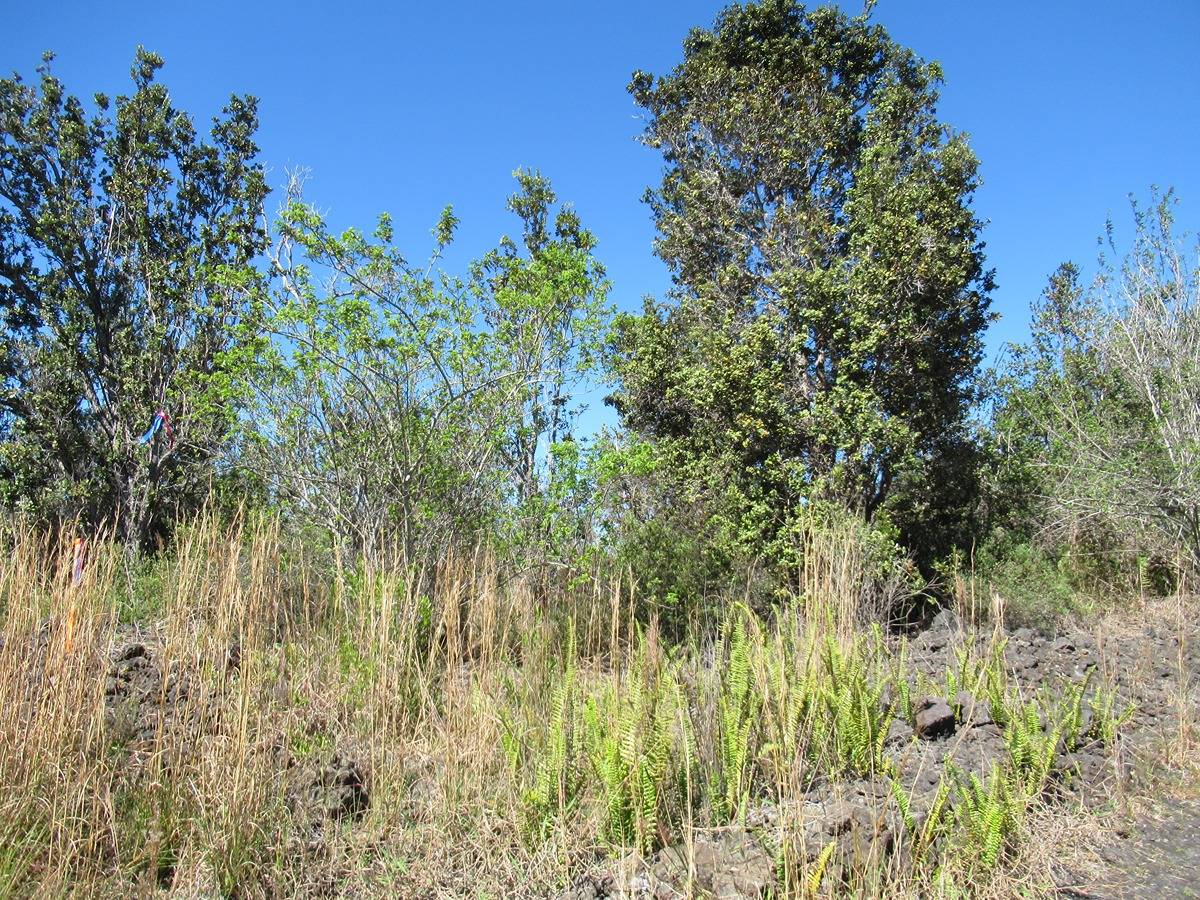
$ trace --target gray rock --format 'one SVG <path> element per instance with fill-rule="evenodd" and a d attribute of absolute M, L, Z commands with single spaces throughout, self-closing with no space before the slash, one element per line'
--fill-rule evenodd
<path fill-rule="evenodd" d="M 885 746 L 893 746 L 907 743 L 913 737 L 913 729 L 905 722 L 897 719 L 892 722 L 890 726 L 884 742 Z"/>
<path fill-rule="evenodd" d="M 954 704 L 960 721 L 964 726 L 978 727 L 989 724 L 994 721 L 990 711 L 990 707 L 988 703 L 975 697 L 967 691 L 961 691 L 955 696 Z"/>
<path fill-rule="evenodd" d="M 918 737 L 925 740 L 929 740 L 955 733 L 955 718 L 954 711 L 946 701 L 940 698 L 928 697 L 922 700 L 915 718 L 915 731 Z"/>
<path fill-rule="evenodd" d="M 699 839 L 692 845 L 691 864 L 693 878 L 691 889 L 716 898 L 757 898 L 765 896 L 774 885 L 774 867 L 770 856 L 746 829 L 729 827 L 710 838 Z M 658 853 L 651 869 L 656 885 L 655 896 L 680 896 L 688 887 L 689 863 L 686 847 L 679 845 Z"/>
<path fill-rule="evenodd" d="M 141 658 L 148 656 L 148 652 L 144 644 L 135 642 L 126 646 L 115 655 L 114 661 L 118 663 L 126 662 Z"/>

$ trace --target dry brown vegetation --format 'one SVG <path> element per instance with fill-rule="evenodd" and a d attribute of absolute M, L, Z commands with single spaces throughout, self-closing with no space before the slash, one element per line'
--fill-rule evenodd
<path fill-rule="evenodd" d="M 1110 743 L 1121 709 L 1103 710 L 1104 680 L 1093 678 L 1074 706 L 1091 709 L 1086 722 L 1072 721 L 1072 692 L 1036 695 L 1008 674 L 997 632 L 963 637 L 949 670 L 910 661 L 906 644 L 861 625 L 863 593 L 852 546 L 826 540 L 795 601 L 769 623 L 735 603 L 714 640 L 667 647 L 622 577 L 598 572 L 568 581 L 502 572 L 483 550 L 447 556 L 426 570 L 343 571 L 265 521 L 228 528 L 204 520 L 184 532 L 172 553 L 137 573 L 115 545 L 98 544 L 78 586 L 70 578 L 71 548 L 28 529 L 8 529 L 0 577 L 0 895 L 176 895 L 547 896 L 579 884 L 583 873 L 604 871 L 614 897 L 651 883 L 639 859 L 680 863 L 680 892 L 703 895 L 698 846 L 753 833 L 777 894 L 932 895 L 1038 893 L 1049 889 L 1032 832 L 1061 833 L 1071 818 L 1050 800 L 1069 780 L 1054 761 L 1064 749 Z M 921 794 L 921 770 L 942 757 L 917 754 L 911 770 L 900 751 L 933 745 L 893 733 L 892 721 L 912 722 L 923 694 L 952 697 L 965 689 L 991 709 L 1004 765 L 980 751 L 976 771 L 939 769 L 940 788 Z M 815 832 L 810 823 L 866 789 L 877 790 L 878 819 Z M 1194 746 L 1194 725 L 1181 714 L 1175 751 L 1186 757 Z M 1027 757 L 1012 742 L 1028 714 Z M 959 709 L 961 740 L 971 712 Z"/>

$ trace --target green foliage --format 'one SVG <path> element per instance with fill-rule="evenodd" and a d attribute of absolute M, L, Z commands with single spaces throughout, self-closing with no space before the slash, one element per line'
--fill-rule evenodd
<path fill-rule="evenodd" d="M 369 691 L 376 674 L 376 665 L 372 654 L 364 651 L 357 644 L 353 636 L 343 632 L 338 642 L 337 659 L 340 673 L 353 700 L 357 703 L 361 703 Z"/>
<path fill-rule="evenodd" d="M 957 824 L 961 829 L 958 846 L 960 851 L 977 873 L 986 875 L 994 869 L 1004 849 L 1012 839 L 1023 818 L 1024 812 L 1024 801 L 1021 795 L 1013 791 L 1008 780 L 1003 776 L 998 765 L 994 765 L 986 784 L 972 772 L 958 788 L 958 802 L 955 808 Z"/>
<path fill-rule="evenodd" d="M 154 785 L 144 788 L 121 788 L 116 791 L 113 804 L 117 833 L 123 835 L 125 847 L 122 868 L 129 874 L 137 876 L 147 874 L 159 885 L 170 885 L 177 864 L 189 817 L 195 813 L 184 797 L 179 795 L 169 787 Z"/>
<path fill-rule="evenodd" d="M 640 519 L 637 508 L 623 516 L 614 537 L 614 556 L 634 573 L 638 580 L 639 588 L 667 634 L 676 637 L 682 636 L 691 624 L 714 627 L 721 622 L 727 595 L 739 582 L 739 570 L 750 566 L 743 553 L 729 542 L 716 523 L 706 519 L 697 508 L 682 501 L 676 506 L 655 509 Z M 637 506 L 637 497 L 630 506 Z"/>
<path fill-rule="evenodd" d="M 572 499 L 581 492 L 581 457 L 572 431 L 582 408 L 574 394 L 595 377 L 610 312 L 606 298 L 610 286 L 603 266 L 594 255 L 596 239 L 569 205 L 561 206 L 550 221 L 557 198 L 548 180 L 537 171 L 515 171 L 520 190 L 508 200 L 508 208 L 522 220 L 521 243 L 507 237 L 471 268 L 471 290 L 498 355 L 510 369 L 513 388 L 506 400 L 512 417 L 498 448 L 513 501 L 516 539 L 538 545 L 540 553 L 566 546 L 579 524 L 572 519 Z"/>
<path fill-rule="evenodd" d="M 911 688 L 908 676 L 908 644 L 906 639 L 902 639 L 899 650 L 894 659 L 891 681 L 893 691 L 892 696 L 892 705 L 894 710 L 902 720 L 912 726 L 915 722 L 915 713 Z"/>
<path fill-rule="evenodd" d="M 50 833 L 50 827 L 41 818 L 31 814 L 22 818 L 13 818 L 0 825 L 0 894 L 7 896 L 22 896 L 30 893 L 30 885 L 34 883 L 40 858 L 44 852 Z"/>
<path fill-rule="evenodd" d="M 335 235 L 315 210 L 301 202 L 296 182 L 279 223 L 280 241 L 272 259 L 276 277 L 273 289 L 263 295 L 246 327 L 246 341 L 259 340 L 256 364 L 244 369 L 242 385 L 253 407 L 255 427 L 247 433 L 242 463 L 261 472 L 272 497 L 295 516 L 324 526 L 351 549 L 370 555 L 398 551 L 411 557 L 433 540 L 475 527 L 495 509 L 488 462 L 505 422 L 497 397 L 481 389 L 491 377 L 486 349 L 473 331 L 474 311 L 453 289 L 410 265 L 391 243 L 391 224 L 385 214 L 370 237 L 354 229 Z M 452 220 L 446 212 L 437 232 L 449 238 Z M 438 243 L 429 264 L 431 269 L 444 248 Z"/>
<path fill-rule="evenodd" d="M 952 700 L 962 690 L 976 695 L 989 673 L 988 661 L 980 659 L 975 651 L 973 640 L 969 640 L 965 646 L 955 648 L 955 664 L 946 669 L 944 696 Z M 992 658 L 998 664 L 1002 664 L 1002 656 Z"/>
<path fill-rule="evenodd" d="M 751 669 L 753 651 L 747 630 L 748 610 L 735 608 L 728 615 L 717 651 L 722 667 L 717 713 L 716 759 L 711 789 L 713 813 L 718 822 L 724 823 L 741 820 L 745 813 L 752 785 L 753 735 L 759 723 L 760 699 Z"/>
<path fill-rule="evenodd" d="M 1050 774 L 1063 732 L 1063 726 L 1059 722 L 1044 727 L 1040 704 L 1034 700 L 1022 703 L 1018 701 L 1008 708 L 1004 733 L 1008 754 L 1009 770 L 1027 796 L 1037 796 L 1042 792 Z"/>
<path fill-rule="evenodd" d="M 1133 716 L 1134 708 L 1131 704 L 1119 710 L 1115 685 L 1098 684 L 1088 691 L 1094 673 L 1093 669 L 1083 681 L 1071 685 L 1064 693 L 1059 704 L 1059 717 L 1062 723 L 1063 743 L 1067 749 L 1073 749 L 1095 739 L 1105 746 L 1110 746 L 1114 743 L 1118 730 Z"/>
<path fill-rule="evenodd" d="M 1055 553 L 1030 541 L 1012 542 L 993 536 L 976 557 L 976 589 L 989 595 L 995 593 L 1005 600 L 1005 619 L 1014 625 L 1044 626 L 1071 612 L 1087 611 L 1081 593 L 1087 580 L 1068 551 Z"/>
<path fill-rule="evenodd" d="M 807 895 L 811 897 L 818 897 L 826 870 L 837 845 L 837 840 L 833 839 L 824 846 L 814 862 L 808 876 L 806 883 Z"/>
<path fill-rule="evenodd" d="M 762 730 L 764 742 L 758 753 L 768 767 L 768 774 L 776 784 L 785 783 L 795 763 L 807 749 L 807 726 L 815 701 L 813 682 L 798 669 L 797 658 L 804 661 L 793 642 L 776 633 L 762 650 L 766 672 Z"/>
<path fill-rule="evenodd" d="M 811 713 L 812 746 L 823 753 L 828 770 L 835 774 L 849 773 L 867 775 L 886 773 L 889 769 L 882 751 L 891 715 L 881 699 L 888 680 L 871 671 L 866 641 L 859 637 L 848 650 L 843 650 L 831 634 L 825 638 L 822 654 L 824 677 L 818 692 L 819 701 Z"/>
<path fill-rule="evenodd" d="M 949 810 L 948 803 L 951 792 L 951 782 L 944 777 L 940 781 L 923 820 L 918 821 L 911 809 L 911 798 L 899 781 L 893 778 L 890 783 L 891 793 L 896 803 L 910 840 L 910 856 L 914 865 L 920 865 L 927 856 L 940 836 L 945 832 Z"/>
<path fill-rule="evenodd" d="M 534 784 L 523 797 L 532 832 L 543 838 L 551 825 L 571 812 L 577 803 L 582 782 L 582 774 L 577 765 L 582 742 L 581 723 L 577 720 L 575 677 L 576 642 L 574 626 L 572 622 L 564 652 L 564 669 L 551 696 L 546 745 L 537 767 Z"/>
<path fill-rule="evenodd" d="M 1132 203 L 1134 233 L 1127 253 L 1120 258 L 1111 221 L 1095 280 L 1086 284 L 1078 267 L 1066 262 L 1054 273 L 1040 302 L 1034 305 L 1030 341 L 1011 350 L 1010 362 L 999 381 L 993 419 L 998 442 L 992 492 L 997 498 L 990 529 L 1036 542 L 1053 559 L 1067 562 L 1076 581 L 1087 579 L 1111 596 L 1114 583 L 1140 591 L 1162 589 L 1200 559 L 1200 418 L 1200 368 L 1195 364 L 1200 340 L 1200 256 L 1174 233 L 1174 197 L 1156 194 L 1150 209 Z"/>
<path fill-rule="evenodd" d="M 1084 734 L 1099 740 L 1106 746 L 1113 746 L 1117 733 L 1133 716 L 1135 708 L 1131 703 L 1122 710 L 1117 711 L 1116 687 L 1097 687 L 1088 702 L 1091 715 L 1090 727 Z"/>
<path fill-rule="evenodd" d="M 171 563 L 170 556 L 159 557 L 140 555 L 126 563 L 125 577 L 117 580 L 114 585 L 114 603 L 119 621 L 126 623 L 144 623 L 153 621 L 162 610 L 171 584 L 169 574 Z"/>
<path fill-rule="evenodd" d="M 242 385 L 255 410 L 255 427 L 248 431 L 243 464 L 261 472 L 270 494 L 293 513 L 325 526 L 353 550 L 372 555 L 399 552 L 410 560 L 485 531 L 499 545 L 533 544 L 550 553 L 571 545 L 580 530 L 579 508 L 590 495 L 590 457 L 574 442 L 571 428 L 578 411 L 571 394 L 593 370 L 606 313 L 607 281 L 593 253 L 595 240 L 568 206 L 559 210 L 548 232 L 553 192 L 541 175 L 517 172 L 521 190 L 508 204 L 522 219 L 524 253 L 507 237 L 462 280 L 437 269 L 458 221 L 447 208 L 434 231 L 437 242 L 425 267 L 413 267 L 394 244 L 390 217 L 383 214 L 371 236 L 351 228 L 337 235 L 302 197 L 296 181 L 278 225 L 281 239 L 273 254 L 274 287 L 263 295 L 244 331 L 246 342 L 258 341 L 258 364 L 246 369 Z"/>
<path fill-rule="evenodd" d="M 657 252 L 672 269 L 678 288 L 673 304 L 646 304 L 643 314 L 619 316 L 612 346 L 618 388 L 612 398 L 627 428 L 656 442 L 674 481 L 667 495 L 702 505 L 706 515 L 723 521 L 738 544 L 763 554 L 791 517 L 814 500 L 832 500 L 871 520 L 890 509 L 910 545 L 926 551 L 935 518 L 951 516 L 957 504 L 943 495 L 971 483 L 971 478 L 945 477 L 972 447 L 966 427 L 991 287 L 970 199 L 977 183 L 977 163 L 962 136 L 952 134 L 934 115 L 941 70 L 893 42 L 881 27 L 826 6 L 809 11 L 789 0 L 768 0 L 726 8 L 711 31 L 696 29 L 685 40 L 683 62 L 665 77 L 635 72 L 629 90 L 648 116 L 645 143 L 662 151 L 667 166 L 661 186 L 647 194 L 658 230 Z"/>
<path fill-rule="evenodd" d="M 632 846 L 648 851 L 658 846 L 669 824 L 671 795 L 686 782 L 686 771 L 681 775 L 674 755 L 682 751 L 685 770 L 694 752 L 689 725 L 679 726 L 680 711 L 687 711 L 675 673 L 648 659 L 644 641 L 640 642 L 619 685 L 609 685 L 581 700 L 576 683 L 575 638 L 573 625 L 569 632 L 564 667 L 555 677 L 545 729 L 538 729 L 536 759 L 527 759 L 524 742 L 508 716 L 502 714 L 502 742 L 511 767 L 518 773 L 533 765 L 533 784 L 522 796 L 529 834 L 543 840 L 553 826 L 574 812 L 586 792 L 597 798 L 602 812 L 602 828 L 605 839 L 619 846 Z"/>
<path fill-rule="evenodd" d="M 651 852 L 665 842 L 679 798 L 686 795 L 694 744 L 681 688 L 671 666 L 649 659 L 644 641 L 639 644 L 619 689 L 611 686 L 587 701 L 584 709 L 587 755 L 602 798 L 605 837 L 612 843 Z"/>
<path fill-rule="evenodd" d="M 194 512 L 206 499 L 237 412 L 231 384 L 244 356 L 233 332 L 259 279 L 252 264 L 266 243 L 259 221 L 266 189 L 253 138 L 258 123 L 255 98 L 234 96 L 213 123 L 208 142 L 198 137 L 192 118 L 173 104 L 167 88 L 155 80 L 163 59 L 139 47 L 131 72 L 133 92 L 114 99 L 97 94 L 91 111 L 52 74 L 48 53 L 35 87 L 15 76 L 0 81 L 0 305 L 0 491 L 3 501 L 48 522 L 67 523 L 81 517 L 92 529 L 105 521 L 133 544 L 164 536 L 176 518 Z M 165 429 L 145 445 L 138 441 L 161 409 L 170 417 L 171 438 Z"/>

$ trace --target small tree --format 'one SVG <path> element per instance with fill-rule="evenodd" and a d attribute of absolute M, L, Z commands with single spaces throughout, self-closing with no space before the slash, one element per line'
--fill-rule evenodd
<path fill-rule="evenodd" d="M 162 58 L 139 47 L 132 71 L 134 93 L 110 99 L 96 94 L 93 113 L 51 73 L 48 53 L 35 88 L 16 76 L 0 81 L 0 388 L 0 475 L 6 504 L 25 507 L 46 520 L 108 520 L 131 545 L 162 534 L 176 515 L 202 501 L 236 413 L 228 404 L 232 365 L 232 335 L 256 276 L 251 263 L 266 241 L 259 219 L 266 189 L 253 138 L 257 123 L 255 99 L 234 96 L 211 128 L 210 143 L 199 139 L 191 118 L 173 105 L 167 89 L 154 80 Z"/>
<path fill-rule="evenodd" d="M 246 343 L 265 335 L 245 382 L 255 415 L 243 464 L 259 472 L 273 495 L 298 515 L 324 525 L 355 551 L 371 554 L 399 550 L 412 560 L 516 517 L 520 538 L 534 524 L 547 539 L 548 509 L 571 491 L 571 471 L 556 480 L 546 471 L 555 442 L 567 442 L 574 413 L 571 390 L 587 373 L 598 336 L 604 272 L 590 254 L 595 241 L 569 210 L 559 211 L 552 236 L 546 228 L 554 194 L 541 176 L 518 173 L 522 189 L 508 204 L 522 217 L 526 256 L 509 239 L 474 266 L 468 282 L 437 270 L 458 221 L 448 207 L 436 228 L 434 253 L 425 267 L 413 267 L 393 245 L 390 218 L 382 216 L 372 236 L 353 228 L 336 235 L 293 185 L 279 222 L 280 240 L 273 253 L 274 284 L 246 326 Z"/>
<path fill-rule="evenodd" d="M 410 266 L 393 244 L 390 217 L 382 215 L 372 236 L 352 228 L 335 235 L 316 210 L 301 200 L 299 180 L 293 181 L 278 223 L 280 238 L 272 254 L 275 279 L 245 329 L 261 336 L 256 365 L 246 370 L 245 386 L 254 415 L 242 464 L 259 473 L 272 497 L 295 515 L 326 527 L 348 550 L 369 555 L 398 552 L 410 560 L 476 527 L 496 509 L 494 449 L 505 412 L 496 403 L 502 375 L 491 370 L 482 337 L 473 331 L 474 314 L 460 283 L 434 278 L 435 266 L 457 223 L 449 207 L 438 222 L 434 254 L 425 270 Z"/>
<path fill-rule="evenodd" d="M 1014 349 L 1014 360 L 996 421 L 1013 463 L 1029 471 L 1047 528 L 1061 540 L 1096 534 L 1111 535 L 1129 551 L 1154 553 L 1194 565 L 1200 562 L 1200 255 L 1173 234 L 1173 197 L 1168 193 L 1146 210 L 1133 204 L 1135 232 L 1130 252 L 1118 263 L 1112 225 L 1096 278 L 1089 286 L 1081 283 L 1078 267 L 1066 263 L 1054 274 L 1034 317 L 1032 342 Z"/>
<path fill-rule="evenodd" d="M 473 268 L 473 287 L 497 353 L 521 376 L 515 386 L 514 418 L 501 450 L 515 503 L 517 533 L 538 543 L 545 553 L 555 541 L 556 515 L 567 501 L 582 462 L 572 427 L 583 408 L 576 394 L 598 374 L 600 350 L 610 321 L 606 298 L 609 287 L 604 268 L 594 255 L 596 240 L 569 206 L 561 207 L 550 221 L 556 198 L 549 181 L 537 172 L 514 172 L 521 189 L 509 198 L 508 209 L 519 216 L 522 226 L 521 244 L 507 236 Z"/>

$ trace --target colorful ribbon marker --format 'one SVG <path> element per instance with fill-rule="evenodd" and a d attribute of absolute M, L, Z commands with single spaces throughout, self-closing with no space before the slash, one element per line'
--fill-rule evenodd
<path fill-rule="evenodd" d="M 138 443 L 144 445 L 150 443 L 154 438 L 160 428 L 164 428 L 169 440 L 168 448 L 174 448 L 175 440 L 169 417 L 165 410 L 158 410 L 149 429 L 138 439 Z"/>

